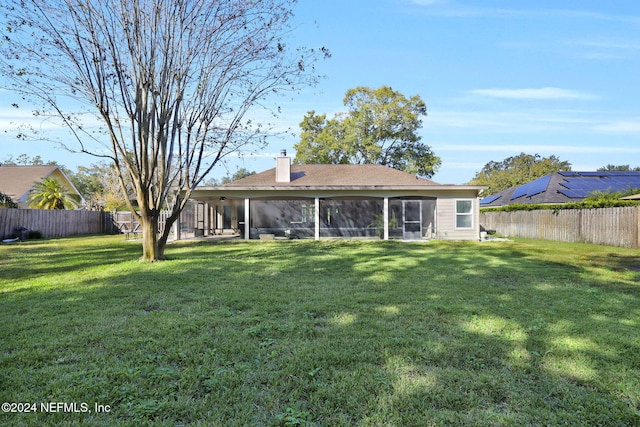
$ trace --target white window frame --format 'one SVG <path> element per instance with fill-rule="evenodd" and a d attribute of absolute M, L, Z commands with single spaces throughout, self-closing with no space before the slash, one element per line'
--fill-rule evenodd
<path fill-rule="evenodd" d="M 304 223 L 313 223 L 315 220 L 315 205 L 311 204 L 307 205 L 308 204 L 302 204 L 301 209 L 301 222 Z"/>
<path fill-rule="evenodd" d="M 473 229 L 474 221 L 473 211 L 474 211 L 474 199 L 455 199 L 455 229 Z M 466 227 L 458 227 L 458 218 L 461 216 L 466 216 L 471 217 L 470 226 Z M 466 202 L 470 202 L 470 212 L 458 212 L 458 202 L 462 202 L 460 201 Z"/>

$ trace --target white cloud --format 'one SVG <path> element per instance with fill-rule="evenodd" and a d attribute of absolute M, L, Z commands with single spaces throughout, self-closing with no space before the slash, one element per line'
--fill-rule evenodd
<path fill-rule="evenodd" d="M 590 99 L 596 98 L 591 94 L 583 92 L 552 87 L 545 87 L 543 88 L 504 89 L 503 88 L 479 89 L 470 91 L 470 93 L 477 95 L 497 98 L 521 100 L 545 100 Z"/>
<path fill-rule="evenodd" d="M 616 41 L 576 41 L 574 42 L 569 42 L 569 44 L 580 46 L 609 49 L 637 50 L 640 50 L 640 42 Z"/>
<path fill-rule="evenodd" d="M 411 0 L 412 2 L 413 3 L 422 6 L 428 6 L 437 4 L 442 3 L 442 0 Z"/>
<path fill-rule="evenodd" d="M 443 162 L 443 166 L 441 167 L 445 167 L 448 169 L 477 169 L 475 170 L 481 169 L 484 165 L 484 163 L 480 162 L 469 162 L 449 161 Z"/>
<path fill-rule="evenodd" d="M 564 44 L 571 49 L 571 55 L 579 58 L 591 60 L 608 60 L 612 59 L 627 60 L 635 60 L 640 50 L 640 44 L 637 40 L 619 39 L 605 39 L 601 40 L 569 40 Z"/>
<path fill-rule="evenodd" d="M 251 150 L 237 150 L 239 151 L 234 151 L 228 154 L 227 157 L 234 157 L 254 159 L 265 158 L 270 159 L 274 159 L 280 156 L 280 152 L 259 152 Z M 288 151 L 288 156 L 294 156 L 294 152 Z"/>
<path fill-rule="evenodd" d="M 640 23 L 640 16 L 629 14 L 625 15 L 604 13 L 581 9 L 538 8 L 534 9 L 526 8 L 522 9 L 514 8 L 501 8 L 477 6 L 470 6 L 459 3 L 454 3 L 445 8 L 438 8 L 434 10 L 425 9 L 426 13 L 433 13 L 445 16 L 459 17 L 482 16 L 494 18 L 510 19 L 517 18 L 563 18 L 598 21 L 620 22 L 625 23 L 636 24 Z M 430 6 L 441 3 L 446 3 L 446 1 L 440 0 L 411 0 L 412 3 L 421 6 Z"/>
<path fill-rule="evenodd" d="M 614 133 L 618 134 L 623 133 L 640 133 L 640 119 L 636 121 L 625 120 L 613 122 L 600 125 L 594 127 L 593 129 L 598 132 L 607 133 Z"/>
<path fill-rule="evenodd" d="M 486 133 L 499 134 L 511 133 L 516 134 L 527 134 L 536 132 L 555 133 L 582 130 L 587 126 L 594 123 L 592 119 L 593 112 L 585 112 L 561 111 L 556 110 L 546 111 L 526 110 L 520 112 L 488 111 L 484 112 L 470 111 L 431 111 L 424 123 L 424 128 L 428 132 L 456 129 L 461 131 L 486 134 Z"/>
<path fill-rule="evenodd" d="M 640 147 L 622 147 L 600 146 L 563 145 L 507 144 L 461 144 L 457 145 L 445 144 L 440 145 L 436 143 L 432 145 L 434 151 L 471 152 L 537 152 L 543 154 L 547 153 L 580 154 L 600 154 L 623 153 L 640 153 Z"/>

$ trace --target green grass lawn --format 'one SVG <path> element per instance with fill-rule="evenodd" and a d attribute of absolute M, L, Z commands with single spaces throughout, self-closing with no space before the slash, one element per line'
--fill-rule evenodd
<path fill-rule="evenodd" d="M 1 425 L 332 426 L 554 426 L 632 426 L 640 424 L 640 254 L 637 250 L 525 240 L 489 243 L 411 243 L 372 241 L 182 242 L 168 246 L 169 262 L 138 264 L 140 246 L 117 236 L 51 240 L 0 245 L 0 402 L 36 403 L 37 413 L 0 413 Z"/>

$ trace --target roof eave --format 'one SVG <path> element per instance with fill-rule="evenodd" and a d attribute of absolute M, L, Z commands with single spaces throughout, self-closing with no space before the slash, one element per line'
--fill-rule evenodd
<path fill-rule="evenodd" d="M 332 191 L 339 190 L 346 190 L 351 191 L 364 190 L 369 191 L 373 190 L 388 191 L 404 191 L 409 190 L 413 191 L 426 190 L 431 191 L 435 190 L 439 191 L 462 190 L 480 191 L 489 188 L 485 186 L 465 185 L 448 185 L 437 184 L 433 185 L 381 185 L 351 186 L 346 185 L 324 186 L 287 186 L 283 185 L 273 186 L 221 186 L 199 187 L 195 190 L 210 191 L 295 191 L 309 191 L 328 190 Z"/>

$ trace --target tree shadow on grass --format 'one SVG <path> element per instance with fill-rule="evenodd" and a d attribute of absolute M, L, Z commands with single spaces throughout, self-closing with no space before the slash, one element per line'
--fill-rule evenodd
<path fill-rule="evenodd" d="M 0 255 L 4 260 L 0 264 L 0 280 L 14 280 L 27 278 L 53 277 L 57 274 L 76 272 L 81 275 L 86 269 L 103 266 L 112 265 L 136 259 L 140 250 L 140 244 L 124 242 L 120 239 L 111 238 L 106 240 L 104 236 L 88 236 L 81 238 L 66 238 L 28 241 L 6 246 L 0 246 Z"/>
<path fill-rule="evenodd" d="M 409 423 L 439 420 L 436 424 L 483 425 L 557 425 L 631 425 L 638 420 L 638 377 L 632 373 L 639 360 L 637 353 L 640 348 L 637 329 L 640 312 L 636 308 L 640 289 L 626 281 L 604 283 L 584 280 L 588 272 L 572 264 L 537 260 L 512 248 L 506 250 L 493 248 L 470 257 L 447 252 L 430 254 L 429 260 L 451 272 L 440 285 L 453 284 L 458 294 L 442 291 L 431 294 L 432 301 L 424 306 L 426 313 L 430 307 L 445 313 L 448 321 L 457 320 L 457 327 L 436 327 L 436 332 L 422 352 L 398 352 L 391 359 L 394 388 L 401 397 L 391 400 L 391 407 L 402 408 L 408 401 L 414 403 L 413 411 L 406 411 L 407 418 L 390 418 L 394 422 Z M 623 392 L 616 382 L 616 376 L 629 383 Z"/>
<path fill-rule="evenodd" d="M 40 378 L 30 385 L 59 398 L 71 398 L 73 387 L 81 398 L 95 399 L 96 392 L 119 409 L 118 420 L 167 421 L 187 424 L 207 416 L 210 423 L 269 425 L 279 413 L 306 415 L 319 425 L 631 425 L 638 420 L 639 384 L 638 293 L 630 275 L 593 277 L 593 268 L 616 270 L 607 261 L 608 254 L 591 254 L 602 263 L 588 268 L 578 263 L 551 261 L 520 245 L 438 244 L 408 245 L 396 242 L 260 242 L 248 243 L 177 245 L 171 249 L 172 261 L 115 271 L 106 276 L 86 277 L 72 287 L 48 287 L 37 293 L 8 294 L 2 305 L 5 344 L 3 362 L 12 372 L 29 367 Z M 6 375 L 2 383 L 22 393 L 19 380 Z M 69 380 L 71 371 L 90 371 L 86 379 Z M 85 272 L 89 263 L 82 263 L 78 253 L 77 273 Z M 35 328 L 44 329 L 36 338 L 27 333 Z M 104 253 L 100 263 L 108 264 L 112 254 Z M 57 318 L 49 325 L 44 319 L 49 316 Z M 177 403 L 192 400 L 192 405 Z"/>

